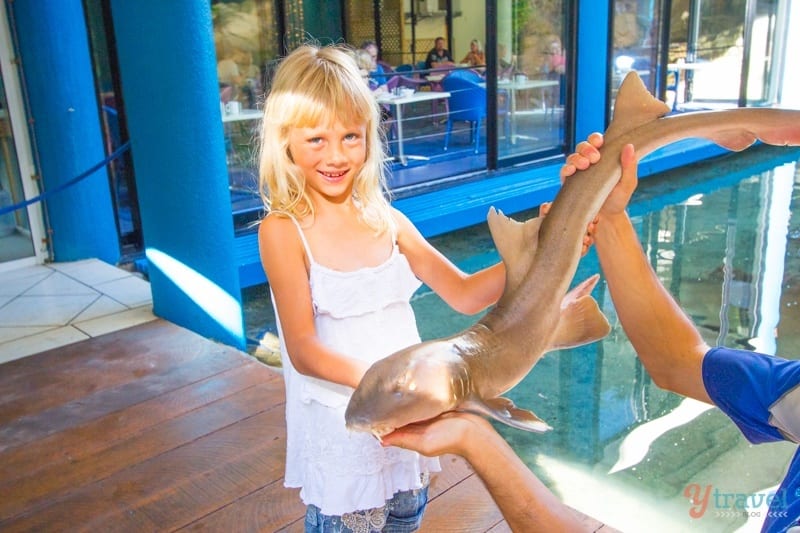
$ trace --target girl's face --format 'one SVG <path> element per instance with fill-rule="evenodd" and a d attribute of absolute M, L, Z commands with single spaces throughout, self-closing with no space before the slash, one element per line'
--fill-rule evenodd
<path fill-rule="evenodd" d="M 289 134 L 289 152 L 294 162 L 304 174 L 306 191 L 314 197 L 321 196 L 330 200 L 343 200 L 351 196 L 355 177 L 364 165 L 366 157 L 366 123 L 345 125 L 337 120 L 332 126 L 300 127 L 292 128 Z"/>

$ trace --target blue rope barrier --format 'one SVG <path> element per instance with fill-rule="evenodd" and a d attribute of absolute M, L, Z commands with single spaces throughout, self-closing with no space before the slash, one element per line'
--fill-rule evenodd
<path fill-rule="evenodd" d="M 0 216 L 28 206 L 32 204 L 43 200 L 49 196 L 65 189 L 79 182 L 119 157 L 130 147 L 130 141 L 127 141 L 111 154 L 107 157 L 86 171 L 72 179 L 60 185 L 53 189 L 31 199 L 15 204 L 0 209 Z"/>

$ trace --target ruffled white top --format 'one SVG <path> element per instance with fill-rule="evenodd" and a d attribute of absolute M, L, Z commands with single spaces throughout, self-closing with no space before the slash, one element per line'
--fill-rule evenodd
<path fill-rule="evenodd" d="M 421 474 L 440 470 L 439 460 L 395 447 L 383 448 L 372 434 L 350 431 L 345 427 L 344 412 L 354 389 L 300 374 L 291 364 L 282 335 L 276 309 L 286 393 L 287 445 L 285 487 L 301 488 L 300 497 L 306 505 L 315 504 L 325 515 L 339 515 L 383 506 L 396 492 L 421 488 Z M 296 221 L 310 265 L 310 283 L 317 335 L 328 346 L 346 355 L 372 363 L 420 340 L 410 299 L 421 283 L 414 275 L 407 260 L 395 243 L 390 257 L 381 265 L 349 272 L 332 270 L 316 263 L 301 229 Z"/>

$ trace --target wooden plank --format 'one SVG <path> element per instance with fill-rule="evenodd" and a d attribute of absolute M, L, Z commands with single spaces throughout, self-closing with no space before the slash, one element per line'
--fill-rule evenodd
<path fill-rule="evenodd" d="M 78 487 L 72 491 L 14 518 L 0 523 L 0 529 L 7 531 L 47 530 L 48 525 L 57 524 L 66 531 L 79 526 L 88 530 L 120 531 L 169 530 L 184 526 L 264 486 L 279 480 L 283 473 L 285 439 L 282 408 L 275 408 L 246 419 L 172 450 L 143 460 L 102 480 Z"/>
<path fill-rule="evenodd" d="M 462 458 L 454 455 L 443 455 L 440 459 L 442 471 L 433 475 L 432 474 L 430 487 L 428 493 L 429 500 L 432 500 L 450 488 L 473 474 L 474 472 L 467 462 Z"/>
<path fill-rule="evenodd" d="M 25 395 L 32 390 L 37 390 L 49 384 L 61 374 L 75 374 L 74 364 L 93 366 L 95 372 L 101 368 L 96 366 L 103 360 L 135 363 L 136 355 L 157 355 L 158 360 L 172 358 L 175 354 L 190 353 L 206 349 L 211 345 L 224 348 L 220 345 L 215 345 L 195 334 L 183 335 L 182 332 L 190 332 L 166 321 L 159 319 L 134 327 L 107 334 L 4 363 L 0 375 L 0 406 L 3 402 L 2 398 L 7 394 Z"/>
<path fill-rule="evenodd" d="M 231 426 L 263 411 L 266 406 L 272 406 L 282 413 L 283 390 L 268 382 L 246 390 L 169 420 L 100 451 L 77 460 L 58 463 L 28 474 L 16 475 L 17 481 L 0 486 L 0 517 L 8 518 L 46 505 L 49 499 L 65 496 L 76 487 L 85 486 L 110 477 L 131 465 L 146 461 Z"/>
<path fill-rule="evenodd" d="M 29 373 L 29 366 L 20 367 L 13 361 L 3 365 L 4 391 L 0 393 L 0 424 L 6 424 L 31 414 L 74 401 L 107 389 L 119 389 L 125 385 L 139 381 L 149 376 L 167 376 L 171 373 L 193 372 L 202 374 L 203 370 L 197 363 L 199 359 L 214 367 L 205 371 L 207 376 L 244 363 L 243 355 L 230 347 L 209 342 L 194 334 L 187 336 L 187 344 L 159 347 L 159 343 L 166 338 L 151 339 L 152 347 L 147 348 L 144 343 L 148 340 L 142 332 L 125 334 L 129 329 L 110 335 L 110 340 L 103 336 L 31 356 L 28 363 L 39 364 L 39 369 Z M 154 328 L 158 332 L 167 333 L 164 328 Z M 6 440 L 0 434 L 0 442 Z M 62 415 L 55 413 L 56 419 Z"/>
<path fill-rule="evenodd" d="M 254 361 L 241 366 L 131 406 L 123 412 L 117 411 L 111 413 L 15 448 L 5 450 L 0 457 L 0 487 L 10 484 L 23 477 L 41 473 L 44 468 L 78 461 L 82 461 L 118 443 L 171 419 L 176 418 L 200 407 L 261 383 L 282 379 L 279 375 Z"/>
<path fill-rule="evenodd" d="M 473 474 L 431 500 L 426 511 L 420 533 L 442 533 L 449 532 L 470 533 L 485 532 L 496 526 L 503 521 L 503 517 L 483 484 L 477 475 Z"/>
<path fill-rule="evenodd" d="M 30 442 L 153 398 L 173 390 L 242 365 L 249 362 L 239 354 L 220 352 L 199 354 L 189 362 L 176 366 L 165 368 L 163 372 L 153 373 L 111 386 L 110 380 L 105 380 L 104 387 L 93 390 L 92 374 L 63 385 L 65 389 L 72 390 L 72 395 L 66 392 L 47 397 L 54 392 L 48 388 L 31 396 L 28 402 L 21 398 L 7 415 L 11 420 L 0 420 L 0 451 Z M 54 404 L 59 399 L 61 403 Z"/>
<path fill-rule="evenodd" d="M 302 502 L 299 495 L 299 489 L 287 489 L 283 487 L 283 480 L 281 479 L 258 490 L 220 509 L 181 529 L 180 531 L 203 532 L 242 531 L 278 531 L 300 526 L 299 531 L 303 532 L 303 518 L 305 514 L 305 506 Z"/>

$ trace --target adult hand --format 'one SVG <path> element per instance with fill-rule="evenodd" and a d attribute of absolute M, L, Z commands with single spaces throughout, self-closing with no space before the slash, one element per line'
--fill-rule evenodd
<path fill-rule="evenodd" d="M 430 420 L 412 424 L 399 428 L 382 438 L 382 446 L 396 446 L 416 451 L 424 455 L 432 457 L 450 453 L 468 457 L 470 445 L 480 441 L 480 433 L 493 430 L 488 422 L 479 416 L 463 412 L 447 412 Z"/>
<path fill-rule="evenodd" d="M 636 158 L 633 144 L 624 146 L 620 158 L 622 173 L 620 181 L 612 191 L 595 219 L 588 224 L 582 245 L 582 254 L 585 254 L 594 241 L 594 232 L 601 217 L 617 215 L 624 212 L 638 183 Z M 587 140 L 579 143 L 576 147 L 576 151 L 568 156 L 560 172 L 560 177 L 562 182 L 580 170 L 585 170 L 600 160 L 600 150 L 604 141 L 603 135 L 599 133 L 592 133 Z M 546 216 L 552 204 L 548 202 L 540 205 L 540 215 Z"/>
<path fill-rule="evenodd" d="M 622 168 L 622 174 L 619 182 L 609 195 L 599 213 L 599 217 L 616 215 L 623 212 L 629 203 L 632 194 L 638 184 L 637 165 L 634 146 L 630 144 L 623 147 L 620 156 L 620 161 Z M 562 182 L 579 170 L 583 170 L 600 160 L 600 149 L 605 141 L 601 133 L 592 133 L 586 140 L 579 143 L 576 147 L 576 152 L 568 156 L 565 163 L 560 172 L 560 177 Z"/>

